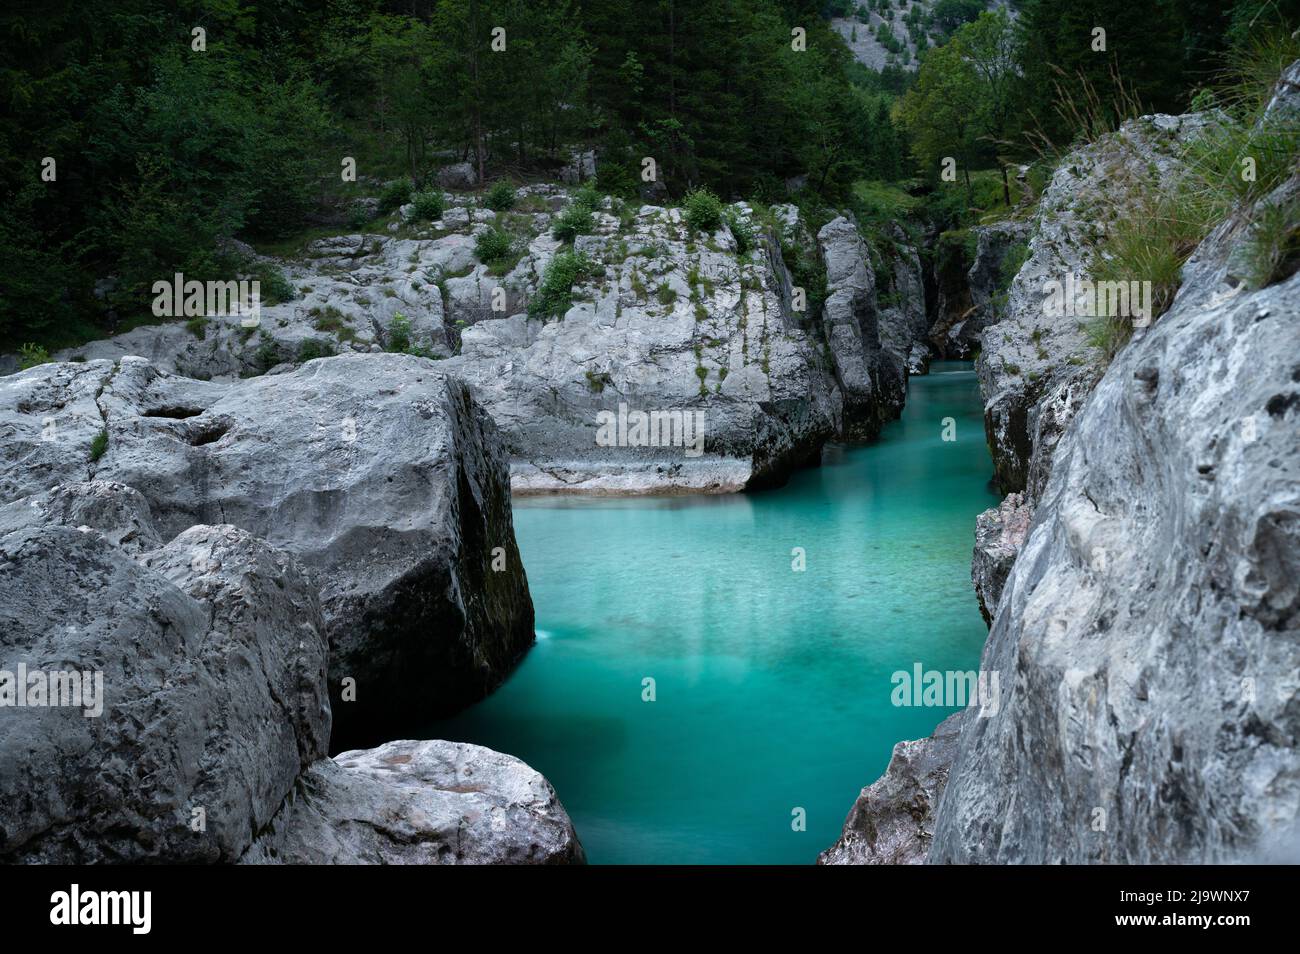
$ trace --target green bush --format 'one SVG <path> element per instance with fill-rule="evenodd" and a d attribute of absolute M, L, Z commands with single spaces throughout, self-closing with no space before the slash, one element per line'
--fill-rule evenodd
<path fill-rule="evenodd" d="M 547 266 L 537 294 L 529 304 L 529 315 L 545 318 L 562 316 L 572 305 L 572 285 L 592 274 L 595 265 L 588 257 L 580 253 L 569 251 L 556 254 Z"/>
<path fill-rule="evenodd" d="M 607 194 L 626 199 L 635 198 L 638 194 L 638 179 L 625 165 L 614 163 L 602 164 L 594 185 Z"/>
<path fill-rule="evenodd" d="M 394 316 L 389 326 L 389 342 L 388 351 L 396 353 L 407 353 L 411 346 L 411 323 L 409 318 L 398 312 Z"/>
<path fill-rule="evenodd" d="M 327 341 L 319 339 L 306 339 L 299 345 L 298 362 L 303 363 L 317 358 L 333 356 L 335 352 L 331 344 Z"/>
<path fill-rule="evenodd" d="M 274 305 L 293 300 L 297 295 L 296 289 L 287 279 L 278 267 L 269 263 L 259 263 L 256 268 L 255 277 L 260 283 L 260 296 L 263 304 Z"/>
<path fill-rule="evenodd" d="M 47 350 L 43 347 L 34 343 L 26 343 L 19 348 L 19 370 L 25 370 L 45 363 L 49 363 L 51 359 Z"/>
<path fill-rule="evenodd" d="M 429 191 L 416 194 L 411 198 L 412 208 L 408 217 L 408 222 L 434 221 L 439 219 L 443 216 L 445 209 L 445 201 L 442 193 L 438 191 Z"/>
<path fill-rule="evenodd" d="M 717 196 L 705 187 L 688 192 L 683 202 L 688 226 L 694 231 L 701 231 L 711 233 L 717 230 L 722 223 L 723 205 Z"/>
<path fill-rule="evenodd" d="M 572 242 L 578 235 L 591 233 L 594 228 L 594 217 L 589 209 L 580 206 L 575 203 L 557 217 L 552 229 L 554 236 L 562 241 Z"/>
<path fill-rule="evenodd" d="M 411 184 L 405 180 L 397 180 L 388 184 L 380 195 L 378 208 L 381 215 L 388 214 L 411 201 Z"/>
<path fill-rule="evenodd" d="M 507 180 L 502 179 L 494 183 L 485 196 L 484 203 L 487 208 L 497 212 L 502 212 L 512 209 L 515 203 L 515 191 L 513 185 Z"/>
<path fill-rule="evenodd" d="M 476 239 L 475 248 L 475 254 L 483 264 L 490 264 L 506 260 L 511 254 L 514 249 L 514 241 L 511 235 L 503 230 L 495 227 L 491 227 L 479 233 Z"/>
<path fill-rule="evenodd" d="M 756 244 L 754 231 L 750 222 L 742 217 L 735 209 L 728 209 L 725 217 L 728 227 L 731 232 L 736 243 L 738 255 L 746 255 Z"/>
<path fill-rule="evenodd" d="M 358 205 L 352 207 L 348 215 L 347 222 L 348 228 L 357 231 L 362 229 L 369 223 L 369 217 L 363 207 Z"/>
<path fill-rule="evenodd" d="M 589 182 L 574 192 L 572 198 L 572 205 L 593 213 L 600 209 L 603 204 L 603 197 L 594 184 Z"/>

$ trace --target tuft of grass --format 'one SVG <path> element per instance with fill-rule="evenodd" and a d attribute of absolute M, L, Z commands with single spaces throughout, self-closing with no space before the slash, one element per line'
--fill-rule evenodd
<path fill-rule="evenodd" d="M 1094 319 L 1085 325 L 1085 341 L 1098 352 L 1108 365 L 1131 338 L 1133 329 L 1130 319 L 1110 316 Z M 1007 365 L 1007 370 L 1014 374 L 1020 372 L 1016 365 Z"/>
<path fill-rule="evenodd" d="M 96 436 L 93 440 L 90 450 L 90 458 L 92 462 L 97 462 L 104 454 L 107 450 L 109 443 L 109 435 L 107 429 L 103 428 Z"/>
<path fill-rule="evenodd" d="M 1292 196 L 1289 200 L 1258 206 L 1243 252 L 1246 269 L 1245 279 L 1250 289 L 1264 288 L 1290 276 L 1300 267 L 1300 197 Z"/>
<path fill-rule="evenodd" d="M 677 292 L 666 282 L 660 284 L 656 292 L 656 297 L 659 303 L 665 307 L 672 306 L 675 302 L 677 298 Z"/>
<path fill-rule="evenodd" d="M 19 370 L 25 370 L 42 364 L 49 363 L 51 359 L 47 350 L 38 344 L 29 342 L 19 347 Z"/>
<path fill-rule="evenodd" d="M 205 340 L 206 334 L 206 327 L 208 323 L 208 319 L 204 317 L 194 317 L 186 321 L 185 326 L 186 330 L 199 340 Z"/>

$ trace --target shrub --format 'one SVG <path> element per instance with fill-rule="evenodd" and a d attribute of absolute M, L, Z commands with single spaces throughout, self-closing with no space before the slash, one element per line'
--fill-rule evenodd
<path fill-rule="evenodd" d="M 491 227 L 479 233 L 476 239 L 475 250 L 476 255 L 482 263 L 489 264 L 507 259 L 511 254 L 514 248 L 514 242 L 512 236 L 503 230 L 495 227 Z"/>
<path fill-rule="evenodd" d="M 306 339 L 299 345 L 298 362 L 303 363 L 317 358 L 333 356 L 335 352 L 329 342 L 319 339 Z"/>
<path fill-rule="evenodd" d="M 411 222 L 434 221 L 439 219 L 443 216 L 445 209 L 445 201 L 442 193 L 438 191 L 429 191 L 416 194 L 411 199 L 412 207 L 407 220 Z"/>
<path fill-rule="evenodd" d="M 26 343 L 19 348 L 19 370 L 25 370 L 51 361 L 50 355 L 44 347 L 34 343 Z"/>
<path fill-rule="evenodd" d="M 532 316 L 545 318 L 562 316 L 572 305 L 572 286 L 592 273 L 594 266 L 588 257 L 580 253 L 570 251 L 556 254 L 547 266 L 537 294 L 530 303 L 529 312 Z"/>
<path fill-rule="evenodd" d="M 260 263 L 254 275 L 260 283 L 260 291 L 262 302 L 269 305 L 273 305 L 292 300 L 296 297 L 296 290 L 278 267 L 269 263 Z"/>
<path fill-rule="evenodd" d="M 716 195 L 706 188 L 700 188 L 687 193 L 684 200 L 685 213 L 688 226 L 694 231 L 715 232 L 722 223 L 723 205 Z"/>
<path fill-rule="evenodd" d="M 348 227 L 354 231 L 358 231 L 362 229 L 368 224 L 369 218 L 365 210 L 362 206 L 357 205 L 352 208 L 348 214 L 347 223 Z"/>
<path fill-rule="evenodd" d="M 515 191 L 513 185 L 507 180 L 502 179 L 494 183 L 485 196 L 484 203 L 487 208 L 497 212 L 502 212 L 512 209 L 515 203 Z"/>
<path fill-rule="evenodd" d="M 600 209 L 603 203 L 603 197 L 592 183 L 587 183 L 574 192 L 572 196 L 572 203 L 573 207 L 581 208 L 593 213 Z"/>
<path fill-rule="evenodd" d="M 606 193 L 623 198 L 635 198 L 638 193 L 638 181 L 636 177 L 625 165 L 617 163 L 602 164 L 595 182 L 596 186 Z"/>
<path fill-rule="evenodd" d="M 556 220 L 552 229 L 554 236 L 562 241 L 572 242 L 578 235 L 591 233 L 594 228 L 594 219 L 591 211 L 575 203 L 563 212 Z"/>
<path fill-rule="evenodd" d="M 394 316 L 389 326 L 389 342 L 388 351 L 396 353 L 408 353 L 411 346 L 411 323 L 409 318 L 398 312 Z"/>
<path fill-rule="evenodd" d="M 735 209 L 728 209 L 725 218 L 729 229 L 736 243 L 738 255 L 744 255 L 755 246 L 755 235 L 751 223 L 740 215 Z"/>
<path fill-rule="evenodd" d="M 380 214 L 387 215 L 401 206 L 411 201 L 412 188 L 409 182 L 405 180 L 398 180 L 388 184 L 380 195 L 378 207 Z"/>

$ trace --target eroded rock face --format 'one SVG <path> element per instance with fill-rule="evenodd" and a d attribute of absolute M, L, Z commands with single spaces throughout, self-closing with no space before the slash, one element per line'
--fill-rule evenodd
<path fill-rule="evenodd" d="M 1180 170 L 1176 155 L 1179 145 L 1204 132 L 1210 119 L 1202 113 L 1179 117 L 1158 115 L 1128 121 L 1116 132 L 1073 151 L 1063 160 L 1043 194 L 1033 220 L 1027 258 L 1009 287 L 1006 306 L 996 323 L 984 327 L 976 366 L 985 400 L 986 431 L 995 466 L 995 482 L 1003 493 L 1027 490 L 1044 399 L 1057 394 L 1053 423 L 1045 429 L 1057 437 L 1067 421 L 1061 410 L 1076 410 L 1097 379 L 1097 357 L 1086 338 L 1087 319 L 1051 314 L 1045 306 L 1049 282 L 1064 282 L 1068 274 L 1080 280 L 1091 276 L 1096 251 L 1110 223 L 1138 207 L 1136 197 L 1172 180 Z M 1039 452 L 1041 471 L 1050 460 L 1050 446 Z"/>
<path fill-rule="evenodd" d="M 933 861 L 1150 863 L 1226 861 L 1293 837 L 1300 800 L 1295 672 L 1300 662 L 1300 336 L 1300 277 L 1216 307 L 1177 307 L 1120 354 L 1062 440 L 1034 530 L 1013 569 L 981 665 L 1002 672 L 1005 697 L 998 715 L 966 729 L 936 831 Z M 1108 821 L 1103 832 L 1092 827 L 1099 810 Z"/>
<path fill-rule="evenodd" d="M 1300 725 L 1295 674 L 1300 667 L 1300 373 L 1300 274 L 1259 288 L 1244 265 L 1262 207 L 1293 208 L 1300 181 L 1294 178 L 1258 204 L 1220 224 L 1188 261 L 1174 306 L 1151 327 L 1138 330 L 1095 385 L 1081 372 L 1065 370 L 1026 403 L 995 370 L 990 418 L 1008 425 L 1019 407 L 1019 450 L 1004 442 L 1000 452 L 1025 478 L 1029 492 L 982 516 L 974 574 L 995 617 L 980 669 L 1000 674 L 1001 697 L 985 716 L 963 724 L 934 820 L 928 862 L 1025 863 L 1189 863 L 1296 860 L 1300 855 Z M 1015 543 L 1027 504 L 1035 509 L 1031 527 L 994 608 L 995 577 Z M 1290 67 L 1268 109 L 1299 112 L 1300 63 Z M 1204 119 L 1153 117 L 1138 126 L 1173 140 Z M 1123 171 L 1123 136 L 1090 148 L 1093 159 Z M 856 829 L 890 821 L 892 807 L 867 805 Z M 1078 239 L 1051 251 L 1061 261 L 1083 261 L 1087 246 Z M 1057 178 L 1079 174 L 1067 161 Z M 888 773 L 877 786 L 899 785 Z M 1043 230 L 1030 246 L 1042 251 Z"/>
<path fill-rule="evenodd" d="M 962 358 L 970 356 L 979 348 L 984 329 L 998 321 L 1007 304 L 1006 291 L 1019 266 L 1031 229 L 1028 221 L 1011 220 L 986 226 L 975 226 L 970 230 L 976 236 L 974 257 L 959 289 L 951 287 L 956 276 L 937 278 L 941 299 L 937 308 L 937 320 L 929 333 L 936 350 L 945 357 Z"/>
<path fill-rule="evenodd" d="M 297 556 L 319 588 L 331 647 L 331 683 L 336 703 L 336 743 L 377 741 L 376 734 L 410 728 L 482 697 L 499 683 L 533 640 L 533 608 L 513 534 L 506 460 L 494 425 L 463 385 L 429 361 L 405 355 L 349 355 L 309 363 L 293 372 L 226 385 L 169 375 L 140 358 L 45 366 L 0 380 L 0 429 L 6 430 L 0 479 L 8 497 L 36 494 L 55 483 L 95 478 L 127 485 L 145 499 L 162 540 L 170 539 L 196 523 L 231 523 Z M 108 433 L 102 456 L 94 459 L 92 445 L 100 429 Z M 356 701 L 343 702 L 343 679 L 352 679 Z"/>
<path fill-rule="evenodd" d="M 598 273 L 574 288 L 574 304 L 561 319 L 543 320 L 522 315 L 480 322 L 462 332 L 462 354 L 446 363 L 449 372 L 464 377 L 503 431 L 512 456 L 512 482 L 516 492 L 578 491 L 592 493 L 723 492 L 782 481 L 792 468 L 817 459 L 823 442 L 839 431 L 841 397 L 813 336 L 790 307 L 785 269 L 765 241 L 739 254 L 732 234 L 725 226 L 713 235 L 691 234 L 680 211 L 645 205 L 624 229 L 613 215 L 598 212 L 596 234 L 578 237 L 574 248 L 597 264 Z M 703 423 L 702 445 L 691 447 L 680 429 L 653 443 L 636 447 L 630 431 L 626 441 L 600 441 L 601 413 L 619 417 L 621 410 Z"/>
<path fill-rule="evenodd" d="M 880 779 L 863 789 L 848 816 L 840 839 L 818 857 L 818 864 L 835 865 L 879 864 L 921 864 L 926 861 L 933 833 L 934 813 L 947 781 L 961 727 L 974 710 L 964 710 L 943 721 L 929 738 L 896 744 L 888 767 Z"/>
<path fill-rule="evenodd" d="M 816 236 L 826 268 L 828 295 L 822 311 L 824 333 L 845 403 L 845 433 L 850 437 L 865 438 L 877 436 L 881 424 L 897 415 L 905 399 L 908 354 L 911 347 L 911 335 L 899 313 L 891 315 L 892 323 L 883 322 L 877 297 L 876 277 L 869 260 L 866 245 L 853 222 L 842 216 L 825 225 Z"/>
<path fill-rule="evenodd" d="M 21 501 L 5 510 L 0 541 L 0 668 L 10 672 L 77 672 L 84 686 L 81 705 L 6 708 L 0 732 L 0 857 L 9 862 L 75 863 L 160 861 L 211 862 L 237 859 L 271 817 L 301 771 L 324 755 L 331 722 L 324 681 L 326 645 L 316 592 L 293 559 L 234 527 L 193 527 L 165 546 L 133 557 L 90 526 L 62 526 L 47 502 Z M 107 489 L 87 488 L 100 514 Z M 63 487 L 59 496 L 75 495 L 76 487 Z M 128 492 L 124 510 L 138 505 Z M 78 522 L 86 515 L 67 508 Z"/>
<path fill-rule="evenodd" d="M 582 864 L 586 856 L 565 810 L 548 781 L 519 760 L 479 746 L 441 741 L 394 741 L 372 750 L 345 752 L 312 766 L 275 820 L 244 855 L 245 864 Z"/>
<path fill-rule="evenodd" d="M 979 515 L 976 522 L 976 539 L 972 563 L 972 579 L 981 611 L 986 623 L 991 625 L 1005 581 L 1028 533 L 1032 512 L 1025 502 L 1023 494 L 1012 493 L 996 508 L 990 508 Z"/>

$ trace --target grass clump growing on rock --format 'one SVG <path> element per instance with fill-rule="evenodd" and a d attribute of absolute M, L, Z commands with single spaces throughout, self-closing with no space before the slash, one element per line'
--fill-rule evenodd
<path fill-rule="evenodd" d="M 529 305 L 529 315 L 542 318 L 561 317 L 572 305 L 572 291 L 573 285 L 591 275 L 595 266 L 585 254 L 571 251 L 556 254 L 547 266 L 537 293 Z"/>
<path fill-rule="evenodd" d="M 559 240 L 572 243 L 578 235 L 589 234 L 594 230 L 594 218 L 590 210 L 575 203 L 558 216 L 552 228 L 553 235 Z"/>
<path fill-rule="evenodd" d="M 19 348 L 19 370 L 25 370 L 42 364 L 49 363 L 51 359 L 47 349 L 35 343 L 26 343 Z"/>
<path fill-rule="evenodd" d="M 445 201 L 441 192 L 433 191 L 428 191 L 414 195 L 411 201 L 412 207 L 408 216 L 408 222 L 434 221 L 442 218 L 445 211 Z"/>
<path fill-rule="evenodd" d="M 109 442 L 109 435 L 107 429 L 103 428 L 96 436 L 92 442 L 90 450 L 90 458 L 92 462 L 98 461 L 104 454 L 107 450 Z"/>

